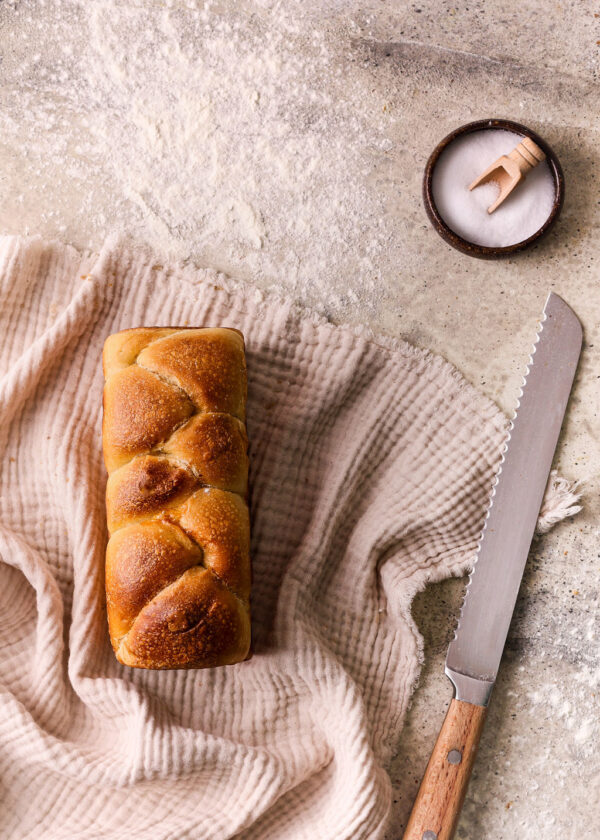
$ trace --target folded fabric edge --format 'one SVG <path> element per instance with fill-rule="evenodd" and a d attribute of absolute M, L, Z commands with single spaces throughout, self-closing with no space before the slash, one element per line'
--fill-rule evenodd
<path fill-rule="evenodd" d="M 559 476 L 557 470 L 551 470 L 536 528 L 536 537 L 548 533 L 554 525 L 565 519 L 576 515 L 583 509 L 580 503 L 582 495 L 580 491 L 581 482 L 577 480 L 572 481 Z"/>
<path fill-rule="evenodd" d="M 546 534 L 557 524 L 580 513 L 583 509 L 583 505 L 578 503 L 582 500 L 582 482 L 578 480 L 568 480 L 558 475 L 558 471 L 554 468 L 550 473 L 542 505 L 534 534 L 534 540 Z M 451 577 L 461 577 L 468 574 L 472 571 L 475 557 L 475 550 L 467 555 L 462 551 L 457 551 L 457 560 L 447 560 L 445 568 L 441 568 L 437 563 L 425 569 L 420 569 L 412 576 L 413 584 L 408 601 L 409 605 L 417 594 L 423 590 L 427 585 L 438 583 Z M 482 508 L 482 520 L 484 514 Z"/>

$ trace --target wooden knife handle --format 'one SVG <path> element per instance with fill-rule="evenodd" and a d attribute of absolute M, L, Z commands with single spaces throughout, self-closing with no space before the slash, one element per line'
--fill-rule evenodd
<path fill-rule="evenodd" d="M 429 761 L 410 816 L 403 840 L 452 840 L 467 788 L 486 714 L 487 708 L 453 699 L 441 729 Z"/>

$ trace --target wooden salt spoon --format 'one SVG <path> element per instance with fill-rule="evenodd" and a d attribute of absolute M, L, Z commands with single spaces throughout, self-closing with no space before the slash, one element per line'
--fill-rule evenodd
<path fill-rule="evenodd" d="M 470 190 L 491 181 L 498 183 L 500 190 L 498 197 L 488 209 L 489 215 L 497 209 L 520 182 L 525 179 L 527 173 L 545 159 L 546 155 L 538 145 L 528 137 L 525 137 L 509 155 L 504 155 L 499 158 L 468 186 Z"/>

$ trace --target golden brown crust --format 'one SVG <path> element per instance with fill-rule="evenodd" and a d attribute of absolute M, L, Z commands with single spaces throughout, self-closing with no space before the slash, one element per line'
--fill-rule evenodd
<path fill-rule="evenodd" d="M 171 524 L 158 520 L 123 527 L 109 540 L 106 559 L 106 584 L 109 624 L 113 644 L 117 648 L 122 638 L 129 630 L 140 612 L 160 591 L 180 577 L 187 569 L 202 563 L 203 555 L 201 549 L 191 541 L 181 529 Z"/>
<path fill-rule="evenodd" d="M 103 352 L 103 371 L 107 380 L 111 374 L 136 362 L 138 355 L 150 342 L 175 332 L 174 328 L 164 328 L 153 327 L 149 328 L 136 328 L 122 331 L 108 337 L 105 342 Z"/>
<path fill-rule="evenodd" d="M 149 455 L 137 457 L 110 475 L 107 484 L 106 500 L 108 529 L 110 534 L 125 525 L 159 516 L 168 508 L 181 502 L 198 483 L 191 472 L 168 458 Z"/>
<path fill-rule="evenodd" d="M 111 641 L 120 662 L 136 667 L 153 668 L 203 667 L 240 661 L 247 656 L 250 643 L 249 598 L 250 591 L 249 518 L 245 497 L 247 490 L 247 438 L 244 425 L 246 382 L 243 336 L 235 329 L 138 328 L 108 337 L 102 357 L 105 376 L 103 435 L 105 461 L 109 474 L 106 497 L 109 534 L 106 567 L 107 606 Z"/>
<path fill-rule="evenodd" d="M 194 406 L 184 392 L 164 382 L 154 374 L 135 365 L 131 365 L 109 377 L 105 384 L 104 395 L 103 440 L 105 464 L 109 473 L 129 460 L 135 455 L 149 451 L 169 437 L 176 428 L 193 414 Z"/>
<path fill-rule="evenodd" d="M 173 520 L 204 550 L 204 564 L 209 568 L 233 591 L 247 603 L 250 593 L 249 534 L 249 522 L 248 509 L 244 501 L 238 495 L 211 488 L 205 488 L 197 491 L 184 502 L 182 506 L 172 513 Z"/>
<path fill-rule="evenodd" d="M 198 414 L 173 434 L 163 447 L 165 453 L 194 465 L 195 470 L 201 483 L 245 495 L 247 491 L 248 460 L 247 455 L 248 442 L 244 424 L 236 418 L 228 414 L 218 413 Z"/>
<path fill-rule="evenodd" d="M 239 333 L 225 329 L 198 329 L 180 331 L 153 341 L 142 350 L 137 358 L 138 365 L 159 374 L 185 391 L 199 411 L 228 413 L 245 420 L 245 399 L 246 381 L 244 347 L 243 339 Z"/>
<path fill-rule="evenodd" d="M 117 652 L 122 663 L 136 667 L 157 668 L 198 668 L 235 663 L 244 659 L 249 651 L 250 627 L 248 612 L 235 596 L 206 569 L 195 567 L 190 569 L 142 609 Z"/>

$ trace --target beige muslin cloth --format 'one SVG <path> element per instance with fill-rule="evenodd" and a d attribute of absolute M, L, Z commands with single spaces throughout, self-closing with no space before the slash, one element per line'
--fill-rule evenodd
<path fill-rule="evenodd" d="M 409 699 L 419 672 L 422 643 L 410 613 L 411 598 L 428 582 L 465 571 L 472 558 L 507 421 L 445 361 L 399 341 L 374 341 L 363 331 L 337 327 L 213 272 L 155 265 L 150 257 L 112 242 L 96 257 L 38 239 L 0 239 L 0 559 L 0 792 L 1 838 L 197 840 L 233 837 L 288 840 L 381 838 L 390 809 L 391 787 L 385 768 L 397 745 Z M 105 473 L 101 453 L 102 344 L 108 333 L 138 325 L 224 325 L 242 329 L 247 343 L 254 583 L 252 596 L 254 657 L 241 665 L 202 671 L 139 672 L 118 665 L 109 646 L 103 589 Z M 577 510 L 568 487 L 558 484 L 547 504 L 547 523 Z"/>

